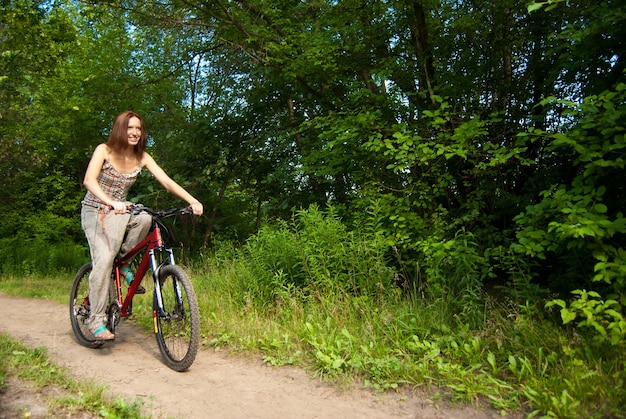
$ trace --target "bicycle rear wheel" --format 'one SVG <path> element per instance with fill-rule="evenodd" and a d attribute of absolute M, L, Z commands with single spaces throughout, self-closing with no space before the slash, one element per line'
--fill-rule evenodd
<path fill-rule="evenodd" d="M 97 348 L 103 345 L 103 342 L 95 339 L 93 335 L 89 330 L 87 323 L 90 315 L 89 292 L 89 276 L 92 270 L 92 263 L 87 263 L 80 268 L 74 278 L 70 294 L 70 316 L 72 329 L 78 342 L 84 346 L 92 348 Z"/>
<path fill-rule="evenodd" d="M 179 372 L 187 370 L 195 359 L 199 345 L 200 319 L 196 297 L 191 281 L 183 269 L 175 265 L 165 265 L 159 271 L 159 288 L 155 287 L 153 304 L 156 339 L 165 364 L 170 368 Z M 161 299 L 163 310 L 160 309 L 158 299 L 159 295 Z"/>

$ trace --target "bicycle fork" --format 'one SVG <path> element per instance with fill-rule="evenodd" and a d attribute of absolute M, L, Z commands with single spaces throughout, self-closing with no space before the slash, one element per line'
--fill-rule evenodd
<path fill-rule="evenodd" d="M 166 261 L 160 263 L 157 259 L 155 249 L 150 250 L 150 259 L 152 268 L 154 283 L 154 288 L 156 303 L 156 307 L 153 311 L 153 319 L 155 334 L 157 331 L 157 316 L 163 319 L 170 320 L 171 318 L 170 314 L 165 312 L 162 295 L 162 289 L 160 277 L 160 271 L 163 266 L 168 265 L 175 265 L 174 257 L 172 249 L 166 248 L 158 248 L 159 254 L 164 252 L 168 254 Z M 182 296 L 179 283 L 174 278 L 173 283 L 176 302 L 176 307 L 182 307 Z"/>

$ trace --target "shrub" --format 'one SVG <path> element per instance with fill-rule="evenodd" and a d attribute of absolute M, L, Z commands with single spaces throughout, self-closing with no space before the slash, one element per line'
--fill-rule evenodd
<path fill-rule="evenodd" d="M 258 233 L 247 241 L 244 247 L 242 256 L 246 258 L 251 276 L 248 285 L 262 299 L 272 298 L 277 288 L 294 288 L 308 293 L 317 292 L 374 296 L 390 288 L 393 281 L 393 271 L 386 266 L 384 259 L 386 247 L 381 240 L 349 231 L 333 211 L 332 207 L 325 213 L 316 206 L 296 212 L 290 224 L 283 222 L 263 227 Z"/>
<path fill-rule="evenodd" d="M 89 260 L 88 252 L 85 245 L 79 245 L 71 242 L 51 244 L 39 239 L 4 238 L 0 240 L 0 273 L 7 274 L 23 274 L 55 272 L 61 270 L 73 270 L 78 268 L 82 264 Z"/>

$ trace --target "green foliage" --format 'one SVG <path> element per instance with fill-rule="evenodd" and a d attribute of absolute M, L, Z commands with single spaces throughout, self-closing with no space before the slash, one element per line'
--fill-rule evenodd
<path fill-rule="evenodd" d="M 340 295 L 344 294 L 377 296 L 389 290 L 393 279 L 393 272 L 385 266 L 384 255 L 386 248 L 385 244 L 374 237 L 363 236 L 348 230 L 335 214 L 331 206 L 326 214 L 313 205 L 307 210 L 297 211 L 291 224 L 283 223 L 265 226 L 245 243 L 243 256 L 250 264 L 249 271 L 251 276 L 246 282 L 262 304 L 271 303 L 277 289 L 293 290 L 297 289 L 306 293 L 328 293 Z"/>
<path fill-rule="evenodd" d="M 563 3 L 557 0 L 526 4 L 509 0 L 497 2 L 248 2 L 124 3 L 58 2 L 53 9 L 38 1 L 2 2 L 0 49 L 0 165 L 3 223 L 0 227 L 1 270 L 32 282 L 29 274 L 73 266 L 86 255 L 77 215 L 81 193 L 80 182 L 91 150 L 105 138 L 113 115 L 129 107 L 144 114 L 149 125 L 151 151 L 164 168 L 205 202 L 207 219 L 183 224 L 185 241 L 214 245 L 218 259 L 198 284 L 207 315 L 202 317 L 206 344 L 238 346 L 262 351 L 269 364 L 301 363 L 334 380 L 351 373 L 380 390 L 410 384 L 440 384 L 463 401 L 485 396 L 499 409 L 527 406 L 532 415 L 573 416 L 619 416 L 624 410 L 623 329 L 625 268 L 623 168 L 624 164 L 623 2 L 617 0 Z M 559 307 L 563 321 L 578 328 L 558 328 L 541 317 L 545 289 L 568 294 L 574 287 L 574 300 L 555 299 L 547 308 Z M 171 204 L 157 188 L 142 179 L 136 190 L 145 203 Z M 490 282 L 522 304 L 502 307 L 492 302 L 485 288 Z M 244 243 L 240 248 L 221 245 L 224 237 Z M 308 205 L 333 203 L 327 213 Z M 575 102 L 545 100 L 550 95 Z M 262 225 L 262 219 L 286 219 Z"/>
<path fill-rule="evenodd" d="M 531 127 L 538 133 L 552 125 L 562 134 L 579 114 L 557 115 L 542 98 L 551 95 L 578 100 L 584 92 L 598 93 L 620 80 L 624 14 L 618 0 L 598 1 L 553 8 L 557 1 L 534 2 L 545 7 L 530 14 L 525 4 L 509 0 L 492 4 L 451 1 L 436 2 L 249 2 L 245 7 L 236 2 L 141 3 L 60 1 L 50 8 L 46 2 L 24 0 L 2 3 L 0 58 L 0 172 L 4 178 L 0 208 L 7 221 L 0 229 L 1 238 L 22 232 L 42 241 L 84 243 L 75 217 L 82 192 L 80 182 L 91 150 L 105 138 L 114 114 L 131 108 L 145 115 L 150 135 L 150 150 L 160 164 L 205 203 L 207 217 L 183 225 L 182 239 L 194 249 L 228 238 L 242 242 L 260 226 L 264 217 L 289 219 L 292 210 L 330 201 L 346 225 L 370 224 L 367 213 L 376 210 L 376 240 L 391 246 L 404 278 L 414 290 L 429 282 L 433 291 L 450 276 L 472 289 L 488 279 L 502 286 L 523 277 L 527 287 L 556 283 L 589 288 L 587 280 L 571 270 L 557 280 L 547 266 L 514 257 L 505 250 L 515 235 L 513 217 L 530 204 L 537 204 L 537 192 L 570 183 L 571 147 L 546 149 L 547 136 L 517 136 Z M 563 204 L 586 209 L 591 225 L 558 226 L 563 235 L 620 229 L 621 222 L 605 199 L 616 191 L 598 189 L 593 182 L 581 184 L 597 192 L 581 193 L 600 205 L 563 196 Z M 596 274 L 618 282 L 619 247 L 595 249 L 605 260 L 588 256 L 588 247 L 550 249 L 563 266 L 576 259 L 581 272 L 596 265 Z M 135 191 L 150 202 L 167 205 L 173 202 L 146 180 Z M 540 254 L 554 237 L 539 237 L 522 243 Z M 299 272 L 282 272 L 288 283 L 303 282 Z M 454 272 L 454 265 L 467 267 L 471 272 Z"/>
<path fill-rule="evenodd" d="M 435 386 L 447 389 L 445 397 L 472 403 L 485 396 L 494 407 L 503 411 L 521 409 L 533 416 L 623 416 L 624 350 L 611 350 L 581 329 L 565 329 L 542 317 L 542 309 L 531 301 L 520 307 L 503 296 L 500 303 L 479 287 L 477 278 L 490 273 L 470 234 L 461 231 L 454 240 L 423 243 L 429 257 L 422 269 L 433 281 L 407 294 L 392 285 L 383 292 L 371 294 L 354 293 L 329 279 L 322 267 L 347 266 L 331 258 L 337 247 L 337 231 L 341 232 L 342 246 L 350 248 L 347 237 L 368 237 L 371 231 L 377 231 L 374 211 L 369 223 L 360 224 L 367 236 L 350 236 L 336 219 L 314 207 L 295 214 L 292 223 L 267 226 L 241 249 L 223 247 L 207 261 L 211 269 L 209 274 L 200 266 L 195 282 L 204 315 L 203 332 L 205 344 L 220 349 L 261 351 L 267 365 L 305 365 L 316 375 L 330 381 L 345 381 L 356 377 L 369 387 L 382 391 L 405 386 Z M 611 332 L 604 314 L 594 313 L 594 321 L 606 327 L 608 338 Z M 362 260 L 362 266 L 373 265 L 368 271 L 377 271 L 377 260 L 371 257 Z M 318 261 L 319 267 L 303 269 L 310 259 Z M 310 241 L 315 244 L 314 258 L 302 258 L 311 252 Z"/>
<path fill-rule="evenodd" d="M 483 297 L 482 287 L 489 274 L 491 269 L 488 258 L 480 254 L 478 246 L 473 240 L 473 234 L 463 231 L 459 231 L 455 238 L 447 241 L 439 240 L 434 237 L 420 241 L 417 245 L 424 254 L 423 270 L 426 291 L 430 297 L 443 299 L 450 308 L 450 312 L 455 312 L 471 324 L 475 324 L 476 316 L 480 317 Z"/>
<path fill-rule="evenodd" d="M 533 416 L 581 417 L 623 417 L 624 383 L 624 351 L 603 349 L 577 330 L 564 330 L 551 321 L 542 319 L 536 307 L 500 303 L 490 297 L 485 298 L 484 318 L 471 329 L 462 317 L 451 314 L 445 301 L 428 298 L 407 298 L 395 290 L 376 297 L 317 292 L 312 299 L 295 290 L 276 286 L 273 310 L 257 300 L 250 273 L 252 254 L 248 251 L 234 260 L 230 252 L 216 254 L 209 261 L 211 272 L 194 275 L 202 312 L 207 313 L 202 327 L 206 345 L 238 351 L 260 351 L 267 365 L 304 365 L 318 377 L 335 382 L 344 382 L 357 378 L 365 386 L 379 391 L 399 389 L 406 385 L 435 387 L 442 392 L 441 397 L 473 403 L 488 399 L 491 406 L 502 411 L 520 410 Z"/>
<path fill-rule="evenodd" d="M 594 286 L 601 292 L 574 290 L 579 297 L 567 307 L 563 299 L 550 303 L 560 305 L 564 324 L 580 318 L 579 326 L 595 329 L 599 341 L 614 344 L 624 344 L 624 325 L 623 312 L 626 301 L 625 293 L 626 289 L 625 246 L 626 221 L 622 212 L 626 199 L 621 183 L 616 181 L 623 173 L 626 156 L 626 130 L 622 122 L 626 114 L 626 85 L 620 84 L 616 90 L 589 97 L 579 106 L 570 103 L 564 112 L 575 118 L 576 123 L 569 131 L 556 133 L 532 132 L 533 136 L 550 138 L 551 148 L 555 152 L 565 149 L 571 150 L 575 156 L 573 163 L 577 170 L 571 184 L 557 184 L 542 193 L 539 203 L 527 207 L 525 212 L 517 216 L 516 220 L 521 229 L 517 234 L 518 241 L 513 248 L 529 256 L 546 259 L 552 254 L 561 255 L 559 267 L 560 275 L 564 277 L 584 275 L 589 287 Z M 600 298 L 601 293 L 608 296 L 604 301 Z"/>
<path fill-rule="evenodd" d="M 393 135 L 388 137 L 371 136 L 366 145 L 371 151 L 386 156 L 388 169 L 403 176 L 404 181 L 397 191 L 390 191 L 385 183 L 372 183 L 367 189 L 364 198 L 357 204 L 368 213 L 356 217 L 363 226 L 375 221 L 376 229 L 395 250 L 406 282 L 416 282 L 406 288 L 420 291 L 427 290 L 431 296 L 448 300 L 451 312 L 460 312 L 471 321 L 480 315 L 483 285 L 487 281 L 500 276 L 520 275 L 522 262 L 514 262 L 514 255 L 504 250 L 503 241 L 512 236 L 512 230 L 495 228 L 496 223 L 508 224 L 514 213 L 509 206 L 517 204 L 501 174 L 506 173 L 516 176 L 516 167 L 533 165 L 532 161 L 523 156 L 527 149 L 525 141 L 517 141 L 504 148 L 489 140 L 489 131 L 501 122 L 501 115 L 493 114 L 483 118 L 476 116 L 457 121 L 450 102 L 440 97 L 434 97 L 438 107 L 423 112 L 422 121 L 423 129 L 414 134 L 405 126 L 396 126 Z"/>
<path fill-rule="evenodd" d="M 76 244 L 72 242 L 52 244 L 42 239 L 29 239 L 18 237 L 0 239 L 0 274 L 7 275 L 16 275 L 43 274 L 55 272 L 72 272 L 83 264 L 89 257 L 86 244 Z"/>
<path fill-rule="evenodd" d="M 271 303 L 261 300 L 256 289 L 253 255 L 224 245 L 218 254 L 208 254 L 205 262 L 196 264 L 191 272 L 202 313 L 201 333 L 204 345 L 220 350 L 260 352 L 267 365 L 302 365 L 324 380 L 347 382 L 356 380 L 377 391 L 420 387 L 437 388 L 440 397 L 474 404 L 488 401 L 492 407 L 504 412 L 518 410 L 536 416 L 546 415 L 588 417 L 624 417 L 625 386 L 624 351 L 615 346 L 600 345 L 581 328 L 565 329 L 542 317 L 539 308 L 531 304 L 520 306 L 502 297 L 500 301 L 486 295 L 483 319 L 470 327 L 465 318 L 450 312 L 447 301 L 413 294 L 409 296 L 392 287 L 374 296 L 326 292 L 304 293 L 294 287 L 276 285 Z M 48 292 L 65 305 L 71 275 L 60 277 L 20 277 L 6 286 L 14 293 L 42 296 L 41 290 L 50 286 L 56 287 L 58 292 Z M 150 329 L 150 299 L 137 300 L 136 320 Z M 126 403 L 108 411 L 122 412 Z M 37 289 L 37 294 L 30 294 L 29 289 Z M 99 406 L 95 400 L 87 405 Z"/>
<path fill-rule="evenodd" d="M 560 3 L 564 2 L 566 0 L 550 0 L 543 2 L 539 2 L 533 1 L 527 5 L 528 12 L 533 12 L 541 9 L 545 7 L 546 5 L 545 10 L 548 11 L 552 10 L 554 8 Z"/>
<path fill-rule="evenodd" d="M 626 320 L 622 314 L 623 304 L 615 300 L 609 300 L 603 301 L 598 293 L 593 291 L 575 290 L 572 293 L 579 296 L 568 305 L 564 300 L 558 299 L 547 302 L 546 307 L 550 307 L 556 305 L 561 307 L 560 313 L 564 325 L 577 320 L 577 326 L 581 328 L 588 328 L 592 329 L 596 332 L 593 337 L 594 341 L 601 346 L 608 344 L 614 346 L 623 347 L 626 343 Z"/>
<path fill-rule="evenodd" d="M 479 218 L 480 212 L 487 208 L 497 208 L 498 201 L 506 191 L 505 185 L 488 183 L 486 180 L 513 165 L 530 165 L 531 161 L 523 157 L 525 146 L 521 143 L 505 148 L 490 142 L 488 137 L 489 127 L 500 122 L 500 116 L 492 115 L 486 118 L 469 117 L 457 124 L 450 124 L 455 115 L 450 103 L 442 98 L 436 97 L 438 108 L 431 111 L 424 111 L 423 121 L 424 129 L 416 135 L 407 126 L 396 126 L 391 137 L 371 137 L 365 146 L 374 153 L 381 153 L 388 158 L 387 168 L 399 174 L 406 174 L 401 193 L 378 194 L 385 199 L 383 209 L 388 212 L 398 244 L 409 247 L 413 238 L 432 233 L 453 237 L 459 228 L 480 221 L 487 225 L 489 220 L 486 215 Z M 491 194 L 486 194 L 472 182 L 485 182 L 481 187 L 495 187 Z M 461 177 L 453 174 L 454 170 L 460 171 Z"/>

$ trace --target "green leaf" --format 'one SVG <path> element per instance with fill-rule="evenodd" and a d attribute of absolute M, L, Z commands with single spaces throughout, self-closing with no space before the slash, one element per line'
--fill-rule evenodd
<path fill-rule="evenodd" d="M 542 8 L 545 4 L 546 3 L 532 3 L 527 6 L 527 9 L 530 14 L 531 13 Z"/>
<path fill-rule="evenodd" d="M 566 304 L 564 300 L 558 299 L 554 299 L 556 300 L 552 300 L 547 303 L 546 303 L 545 307 L 548 308 L 553 306 L 556 305 L 560 306 L 561 308 L 565 308 Z"/>
<path fill-rule="evenodd" d="M 576 319 L 576 313 L 571 311 L 567 308 L 563 308 L 561 311 L 561 315 L 563 323 L 566 324 Z"/>
<path fill-rule="evenodd" d="M 606 205 L 601 203 L 599 203 L 594 206 L 595 211 L 599 213 L 606 213 L 608 209 Z"/>

